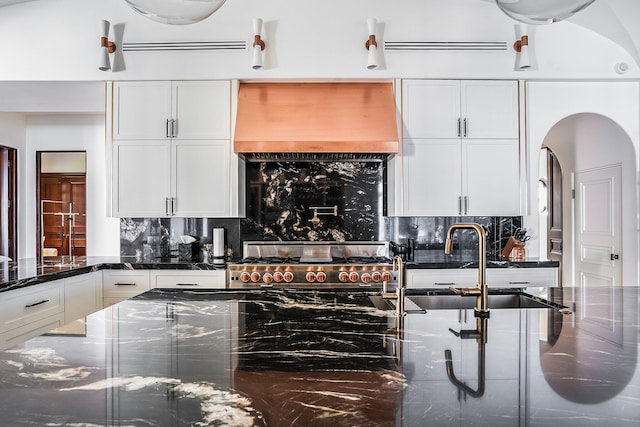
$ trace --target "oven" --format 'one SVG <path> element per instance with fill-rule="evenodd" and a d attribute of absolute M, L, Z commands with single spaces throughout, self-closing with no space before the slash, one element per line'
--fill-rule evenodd
<path fill-rule="evenodd" d="M 396 286 L 399 273 L 394 270 L 388 242 L 316 242 L 248 241 L 243 244 L 243 259 L 235 263 L 228 264 L 229 288 L 253 289 L 260 288 L 292 288 L 317 289 L 334 288 L 376 290 L 382 289 L 384 283 Z"/>

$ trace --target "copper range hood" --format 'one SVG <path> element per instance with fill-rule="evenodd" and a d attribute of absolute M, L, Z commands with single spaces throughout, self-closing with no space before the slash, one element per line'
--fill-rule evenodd
<path fill-rule="evenodd" d="M 234 144 L 234 151 L 243 155 L 248 161 L 317 160 L 382 160 L 389 154 L 398 152 L 398 134 L 393 87 L 391 83 L 333 83 L 244 83 L 240 85 Z"/>

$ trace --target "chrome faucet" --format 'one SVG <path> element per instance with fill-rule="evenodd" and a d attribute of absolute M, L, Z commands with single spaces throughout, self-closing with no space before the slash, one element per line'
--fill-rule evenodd
<path fill-rule="evenodd" d="M 385 299 L 395 299 L 396 301 L 395 307 L 396 311 L 396 316 L 400 317 L 405 315 L 405 308 L 404 299 L 405 295 L 404 278 L 404 266 L 402 258 L 396 255 L 393 259 L 393 271 L 397 271 L 397 279 L 395 292 L 388 292 L 388 285 L 387 281 L 383 281 L 382 298 Z"/>
<path fill-rule="evenodd" d="M 447 232 L 445 247 L 445 254 L 451 254 L 453 250 L 453 235 L 456 229 L 471 229 L 476 231 L 478 235 L 478 282 L 476 288 L 458 288 L 450 287 L 449 289 L 455 293 L 462 296 L 476 296 L 476 307 L 474 312 L 477 317 L 489 317 L 488 296 L 488 287 L 486 283 L 486 235 L 482 226 L 476 223 L 457 223 L 450 226 Z"/>

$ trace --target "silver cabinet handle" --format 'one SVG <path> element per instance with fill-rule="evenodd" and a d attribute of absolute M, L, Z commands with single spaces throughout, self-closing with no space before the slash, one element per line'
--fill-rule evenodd
<path fill-rule="evenodd" d="M 460 137 L 462 136 L 462 129 L 461 122 L 461 118 L 458 118 L 457 123 L 457 136 Z"/>
<path fill-rule="evenodd" d="M 114 286 L 136 286 L 136 284 L 134 283 L 114 283 Z"/>
<path fill-rule="evenodd" d="M 50 300 L 46 299 L 48 300 L 43 300 L 38 302 L 26 305 L 25 304 L 25 308 L 29 308 L 44 304 L 50 301 Z"/>
<path fill-rule="evenodd" d="M 174 216 L 176 211 L 175 204 L 176 206 L 176 199 L 175 197 L 171 197 L 171 215 Z"/>
<path fill-rule="evenodd" d="M 168 119 L 166 121 L 166 137 L 169 138 L 171 137 L 171 121 L 172 120 Z"/>
<path fill-rule="evenodd" d="M 463 121 L 463 137 L 468 137 L 468 122 L 467 118 L 464 118 Z"/>
<path fill-rule="evenodd" d="M 528 281 L 510 281 L 507 283 L 517 285 L 527 285 L 532 283 Z"/>
<path fill-rule="evenodd" d="M 198 283 L 176 283 L 176 286 L 198 286 Z"/>
<path fill-rule="evenodd" d="M 439 286 L 454 286 L 457 284 L 454 282 L 434 282 L 434 285 Z"/>
<path fill-rule="evenodd" d="M 171 216 L 170 209 L 170 201 L 169 197 L 166 197 L 165 200 L 165 213 L 167 216 Z"/>
<path fill-rule="evenodd" d="M 172 119 L 171 122 L 171 135 L 173 138 L 177 137 L 177 121 L 176 119 Z"/>
<path fill-rule="evenodd" d="M 463 212 L 464 215 L 468 215 L 468 211 L 469 211 L 468 207 L 469 203 L 468 202 L 468 196 L 464 196 L 463 199 L 463 209 L 464 207 Z"/>
<path fill-rule="evenodd" d="M 458 214 L 461 215 L 462 215 L 462 196 L 459 196 L 458 199 Z"/>

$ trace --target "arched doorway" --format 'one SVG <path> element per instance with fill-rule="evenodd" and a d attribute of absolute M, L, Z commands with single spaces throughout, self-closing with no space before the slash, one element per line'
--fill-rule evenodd
<path fill-rule="evenodd" d="M 569 286 L 582 286 L 597 285 L 597 281 L 590 281 L 589 277 L 604 276 L 610 273 L 606 268 L 613 267 L 619 269 L 620 278 L 615 280 L 617 286 L 638 284 L 637 172 L 636 155 L 631 138 L 616 122 L 602 115 L 591 113 L 580 113 L 566 117 L 559 121 L 549 130 L 542 144 L 554 153 L 563 172 L 562 197 L 562 262 L 563 268 L 562 283 Z M 616 214 L 613 206 L 614 188 L 619 183 L 619 217 L 613 218 Z M 619 234 L 619 243 L 604 239 L 610 228 Z M 546 254 L 547 242 L 540 240 L 540 254 Z M 615 168 L 619 168 L 619 177 L 608 176 L 615 173 Z M 609 283 L 607 279 L 601 281 L 600 286 Z"/>

